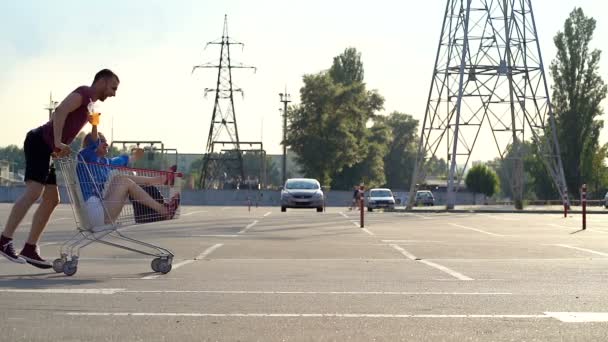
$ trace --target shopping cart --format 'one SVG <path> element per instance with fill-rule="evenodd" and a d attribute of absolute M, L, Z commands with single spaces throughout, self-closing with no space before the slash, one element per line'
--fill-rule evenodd
<path fill-rule="evenodd" d="M 73 157 L 55 159 L 55 165 L 63 176 L 74 215 L 78 232 L 60 246 L 60 257 L 53 262 L 53 270 L 71 276 L 76 273 L 81 249 L 95 242 L 154 257 L 151 263 L 152 271 L 167 274 L 172 268 L 173 253 L 165 248 L 128 237 L 118 229 L 142 223 L 173 219 L 179 217 L 179 202 L 183 180 L 183 175 L 177 172 L 127 168 L 94 163 L 86 163 Z M 163 210 L 155 210 L 130 195 L 118 196 L 121 200 L 113 200 L 117 196 L 109 196 L 111 192 L 115 195 L 134 183 L 146 192 Z"/>

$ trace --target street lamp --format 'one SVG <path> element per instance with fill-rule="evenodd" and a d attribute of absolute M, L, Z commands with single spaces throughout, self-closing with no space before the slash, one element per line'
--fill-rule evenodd
<path fill-rule="evenodd" d="M 287 115 L 287 104 L 292 101 L 290 99 L 290 94 L 286 93 L 279 93 L 280 98 L 280 102 L 282 102 L 284 106 L 283 111 L 283 140 L 282 145 L 283 145 L 282 168 L 282 183 L 284 186 L 286 179 L 286 137 Z"/>

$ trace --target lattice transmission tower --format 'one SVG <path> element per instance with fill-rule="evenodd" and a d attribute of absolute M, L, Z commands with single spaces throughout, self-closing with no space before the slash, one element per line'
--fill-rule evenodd
<path fill-rule="evenodd" d="M 520 204 L 523 197 L 523 168 L 521 143 L 529 139 L 534 143 L 555 185 L 562 197 L 567 201 L 565 178 L 556 134 L 555 121 L 544 69 L 531 0 L 448 0 L 446 7 L 420 139 L 415 169 L 411 184 L 409 208 L 413 203 L 417 184 L 422 183 L 426 176 L 428 160 L 446 151 L 449 168 L 447 184 L 447 209 L 455 206 L 455 195 L 482 127 L 490 127 L 493 139 L 480 143 L 497 145 L 501 160 L 510 160 L 511 170 L 511 185 L 515 202 Z"/>
<path fill-rule="evenodd" d="M 206 189 L 214 186 L 220 188 L 231 178 L 240 178 L 237 182 L 244 179 L 243 156 L 239 138 L 233 94 L 237 92 L 243 93 L 241 88 L 233 88 L 232 69 L 255 69 L 255 67 L 240 64 L 236 65 L 232 63 L 230 56 L 230 48 L 234 45 L 244 46 L 244 44 L 232 41 L 228 34 L 227 14 L 224 21 L 222 38 L 218 41 L 208 42 L 205 47 L 212 45 L 220 45 L 220 59 L 218 64 L 210 63 L 194 66 L 192 72 L 199 68 L 214 68 L 218 69 L 216 88 L 204 88 L 205 97 L 210 92 L 215 92 L 215 99 L 204 158 L 199 183 L 202 189 Z"/>

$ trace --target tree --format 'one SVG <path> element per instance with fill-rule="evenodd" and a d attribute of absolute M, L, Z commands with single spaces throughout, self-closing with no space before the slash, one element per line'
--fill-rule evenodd
<path fill-rule="evenodd" d="M 25 169 L 25 157 L 23 149 L 15 145 L 10 145 L 0 149 L 0 160 L 5 160 L 11 162 L 11 170 L 17 171 Z"/>
<path fill-rule="evenodd" d="M 499 182 L 498 177 L 495 172 L 486 166 L 481 164 L 472 167 L 467 174 L 465 181 L 466 185 L 468 189 L 475 193 L 481 193 L 487 196 L 491 196 L 498 191 L 499 187 Z"/>
<path fill-rule="evenodd" d="M 369 120 L 375 117 L 375 112 L 381 109 L 384 99 L 375 91 L 368 91 L 362 81 L 363 73 L 359 55 L 355 49 L 348 49 L 334 60 L 334 66 L 327 72 L 303 76 L 304 85 L 300 91 L 301 105 L 291 106 L 287 112 L 289 122 L 286 143 L 297 156 L 297 161 L 306 176 L 318 179 L 324 185 L 332 183 L 332 177 L 339 175 L 347 167 L 352 167 L 366 159 L 370 150 L 367 138 L 371 136 L 366 126 Z M 350 72 L 355 72 L 355 75 L 346 75 Z"/>
<path fill-rule="evenodd" d="M 392 136 L 388 146 L 388 152 L 384 160 L 385 165 L 386 183 L 387 187 L 394 189 L 407 189 L 411 181 L 417 152 L 417 133 L 418 122 L 410 115 L 397 112 L 393 112 L 387 117 L 382 119 L 391 130 Z"/>
<path fill-rule="evenodd" d="M 599 149 L 599 135 L 604 122 L 596 119 L 603 113 L 599 103 L 606 97 L 607 88 L 598 71 L 601 52 L 597 50 L 590 51 L 589 44 L 596 26 L 596 21 L 592 18 L 585 16 L 581 8 L 575 8 L 570 14 L 564 25 L 564 32 L 558 32 L 554 39 L 557 50 L 557 57 L 553 61 L 550 68 L 554 80 L 552 97 L 555 110 L 557 126 L 557 133 L 561 149 L 568 188 L 570 193 L 578 194 L 580 185 L 584 182 L 593 182 L 593 171 L 594 155 Z"/>
<path fill-rule="evenodd" d="M 329 75 L 335 82 L 347 85 L 363 82 L 364 74 L 363 65 L 361 61 L 361 54 L 356 49 L 351 47 L 346 49 L 341 55 L 334 57 L 333 65 L 329 71 Z"/>

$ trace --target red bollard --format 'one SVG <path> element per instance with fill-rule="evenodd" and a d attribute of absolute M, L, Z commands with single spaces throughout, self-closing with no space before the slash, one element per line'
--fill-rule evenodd
<path fill-rule="evenodd" d="M 565 188 L 564 191 L 563 206 L 564 204 L 564 218 L 567 218 L 568 205 L 567 200 L 568 196 L 567 195 L 567 188 Z"/>
<path fill-rule="evenodd" d="M 362 195 L 359 201 L 360 203 L 360 228 L 364 228 L 364 211 L 365 213 L 364 206 L 364 199 L 363 195 Z"/>
<path fill-rule="evenodd" d="M 581 198 L 582 206 L 582 229 L 585 230 L 586 228 L 586 206 L 587 198 L 586 200 L 587 195 L 587 193 L 586 195 L 587 189 L 586 184 L 583 184 L 582 189 L 582 194 L 581 192 L 582 200 Z"/>

